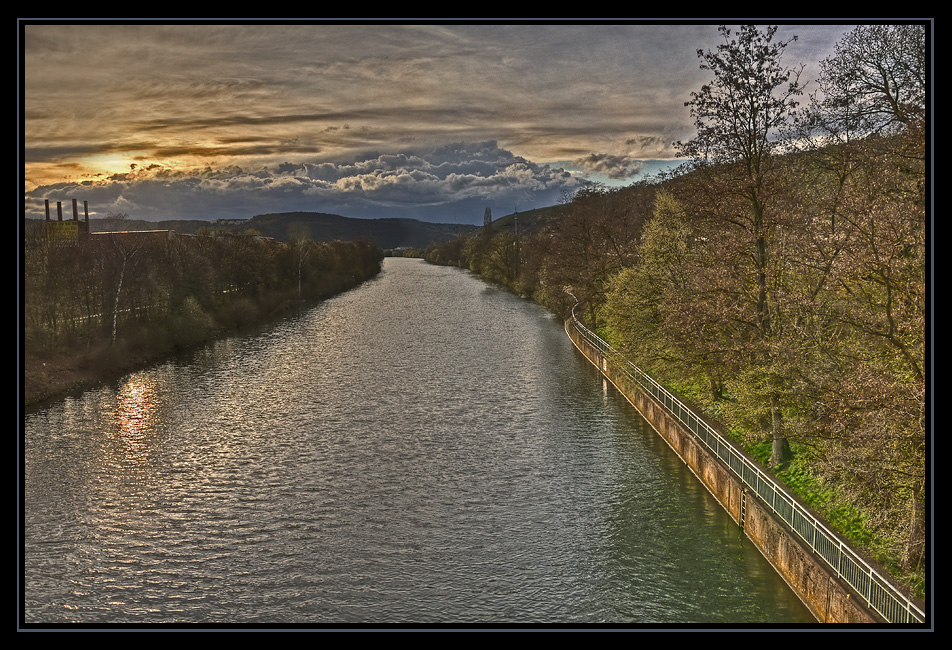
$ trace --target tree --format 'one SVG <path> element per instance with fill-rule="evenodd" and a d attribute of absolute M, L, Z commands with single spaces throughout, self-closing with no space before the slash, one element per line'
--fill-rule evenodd
<path fill-rule="evenodd" d="M 746 347 L 743 354 L 751 359 L 748 376 L 756 381 L 755 399 L 763 399 L 770 410 L 770 425 L 773 441 L 772 464 L 779 464 L 788 458 L 789 450 L 781 416 L 782 376 L 775 371 L 772 347 L 782 332 L 782 324 L 776 316 L 777 265 L 771 246 L 780 223 L 772 204 L 782 179 L 774 167 L 775 155 L 784 148 L 784 131 L 791 127 L 803 89 L 799 82 L 800 69 L 785 68 L 780 59 L 790 41 L 773 41 L 778 27 L 771 26 L 762 31 L 757 26 L 744 25 L 733 40 L 731 30 L 723 25 L 718 29 L 726 41 L 713 52 L 698 51 L 702 69 L 711 71 L 714 79 L 692 95 L 688 103 L 698 133 L 692 141 L 677 144 L 680 155 L 691 158 L 696 175 L 703 179 L 700 201 L 692 201 L 701 218 L 712 219 L 735 231 L 731 239 L 719 242 L 726 247 L 739 246 L 738 250 L 721 249 L 718 254 L 749 267 L 734 269 L 735 286 L 725 290 L 722 296 L 734 295 L 734 305 L 722 305 L 742 327 L 745 338 L 734 338 L 734 344 Z"/>
<path fill-rule="evenodd" d="M 819 471 L 824 478 L 841 486 L 851 500 L 875 515 L 873 523 L 898 546 L 899 565 L 911 572 L 922 571 L 925 533 L 925 406 L 926 216 L 925 109 L 926 101 L 925 28 L 921 25 L 876 25 L 854 28 L 836 47 L 835 54 L 821 63 L 820 87 L 803 122 L 803 141 L 810 142 L 818 181 L 826 179 L 829 190 L 805 201 L 826 213 L 823 232 L 803 261 L 824 272 L 817 283 L 816 321 L 835 334 L 818 337 L 823 359 L 830 367 L 811 369 L 812 381 L 822 390 L 817 403 L 825 405 L 813 428 L 828 440 L 817 447 Z M 814 191 L 822 185 L 811 178 L 807 185 Z"/>
<path fill-rule="evenodd" d="M 693 318 L 710 316 L 705 309 L 699 309 L 697 278 L 705 263 L 706 252 L 697 244 L 707 237 L 684 220 L 684 209 L 670 191 L 664 189 L 656 196 L 654 214 L 645 226 L 636 264 L 619 272 L 611 279 L 604 311 L 607 328 L 613 344 L 620 348 L 640 367 L 659 378 L 686 371 L 689 376 L 701 368 L 707 375 L 713 395 L 720 395 L 725 361 L 716 351 L 721 347 L 710 338 L 720 336 L 716 329 L 692 322 Z"/>
<path fill-rule="evenodd" d="M 619 270 L 634 265 L 643 227 L 649 213 L 654 189 L 646 185 L 637 185 L 626 188 L 608 188 L 594 184 L 580 190 L 560 207 L 561 214 L 548 232 L 549 241 L 546 247 L 549 260 L 540 271 L 541 281 L 550 289 L 550 293 L 567 296 L 566 290 L 571 291 L 575 298 L 585 306 L 591 326 L 598 327 L 599 309 L 604 303 L 608 283 Z M 571 310 L 574 300 L 562 306 L 566 313 Z"/>
<path fill-rule="evenodd" d="M 297 298 L 302 300 L 302 282 L 305 265 L 308 257 L 313 251 L 312 241 L 309 228 L 304 224 L 296 224 L 290 228 L 289 237 L 290 244 L 294 251 L 297 259 L 296 263 L 297 271 Z"/>
<path fill-rule="evenodd" d="M 927 85 L 925 51 L 925 29 L 921 24 L 905 25 L 868 25 L 857 27 L 837 44 L 834 55 L 821 62 L 821 79 L 822 101 L 829 115 L 835 111 L 846 121 L 842 124 L 864 134 L 879 133 L 899 128 L 920 129 L 924 126 Z"/>
<path fill-rule="evenodd" d="M 103 219 L 103 226 L 106 232 L 115 232 L 124 230 L 128 220 L 128 213 L 114 212 L 108 212 Z"/>
<path fill-rule="evenodd" d="M 118 236 L 110 236 L 106 241 L 105 248 L 106 256 L 110 263 L 110 274 L 115 286 L 112 293 L 110 342 L 113 346 L 117 343 L 118 323 L 120 309 L 120 301 L 124 294 L 123 290 L 127 275 L 138 260 L 138 256 L 143 247 L 141 243 L 133 239 L 128 239 Z"/>
<path fill-rule="evenodd" d="M 677 142 L 680 155 L 713 163 L 743 162 L 754 181 L 757 169 L 783 142 L 776 138 L 790 123 L 798 104 L 797 98 L 804 93 L 799 81 L 800 69 L 784 68 L 780 61 L 784 51 L 791 41 L 772 42 L 778 27 L 770 26 L 763 33 L 754 25 L 744 25 L 735 40 L 730 40 L 731 30 L 723 25 L 718 29 L 726 41 L 713 52 L 698 51 L 698 57 L 702 59 L 701 70 L 711 70 L 714 78 L 712 82 L 703 86 L 700 91 L 691 93 L 692 100 L 684 104 L 690 108 L 697 131 L 696 137 L 687 143 Z"/>

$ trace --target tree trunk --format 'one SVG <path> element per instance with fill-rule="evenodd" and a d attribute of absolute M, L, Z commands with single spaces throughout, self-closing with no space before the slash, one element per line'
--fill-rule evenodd
<path fill-rule="evenodd" d="M 782 417 L 777 396 L 774 394 L 771 398 L 772 433 L 773 437 L 770 465 L 773 467 L 779 466 L 789 460 L 791 454 L 789 444 L 783 430 L 783 426 Z"/>
<path fill-rule="evenodd" d="M 114 303 L 111 339 L 111 343 L 114 347 L 117 337 L 117 321 L 119 310 L 119 305 L 126 263 L 126 257 L 123 256 L 118 279 Z"/>
<path fill-rule="evenodd" d="M 901 563 L 904 569 L 911 572 L 917 571 L 922 560 L 924 547 L 924 518 L 923 485 L 922 481 L 917 481 L 913 489 L 912 501 L 909 525 L 909 531 L 904 545 Z"/>

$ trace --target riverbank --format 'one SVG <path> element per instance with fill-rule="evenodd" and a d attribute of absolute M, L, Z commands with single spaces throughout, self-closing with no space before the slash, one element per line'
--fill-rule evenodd
<path fill-rule="evenodd" d="M 284 300 L 278 308 L 236 325 L 219 325 L 187 344 L 160 337 L 136 335 L 117 341 L 115 345 L 104 343 L 87 347 L 62 348 L 49 352 L 41 352 L 24 347 L 21 352 L 22 374 L 22 405 L 28 407 L 112 380 L 149 365 L 198 348 L 218 339 L 262 328 L 301 310 L 315 305 L 333 296 L 327 296 L 313 300 Z M 333 295 L 339 295 L 376 276 L 379 271 Z"/>
<path fill-rule="evenodd" d="M 133 343 L 127 340 L 118 341 L 115 346 L 104 344 L 88 348 L 66 349 L 43 353 L 24 348 L 21 358 L 22 364 L 22 403 L 27 407 L 108 381 L 168 358 L 199 347 L 222 337 L 241 333 L 245 328 L 227 328 L 221 327 L 187 346 L 176 343 L 163 343 L 159 341 Z M 255 323 L 257 328 L 302 307 L 287 305 L 279 315 L 272 314 L 267 318 Z"/>
<path fill-rule="evenodd" d="M 41 356 L 31 351 L 24 351 L 22 355 L 22 398 L 24 406 L 31 406 L 41 402 L 70 392 L 97 384 L 124 370 L 129 371 L 148 362 L 148 359 L 131 359 L 127 365 L 116 367 L 108 372 L 94 366 L 86 355 L 76 355 L 62 354 Z"/>

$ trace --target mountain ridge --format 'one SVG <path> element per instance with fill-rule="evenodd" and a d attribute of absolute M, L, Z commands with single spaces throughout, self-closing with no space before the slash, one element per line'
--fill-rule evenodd
<path fill-rule="evenodd" d="M 90 232 L 100 232 L 114 230 L 173 230 L 182 234 L 194 234 L 211 231 L 240 233 L 252 230 L 263 236 L 286 242 L 302 237 L 310 240 L 324 242 L 338 240 L 345 241 L 366 240 L 383 249 L 406 248 L 424 248 L 431 243 L 455 238 L 460 235 L 476 231 L 479 227 L 469 224 L 430 222 L 409 218 L 383 218 L 369 219 L 349 217 L 329 213 L 305 211 L 293 211 L 258 214 L 250 218 L 220 219 L 212 221 L 196 220 L 173 220 L 149 221 L 126 218 L 120 220 L 90 218 Z M 25 224 L 38 223 L 43 220 L 27 218 Z"/>

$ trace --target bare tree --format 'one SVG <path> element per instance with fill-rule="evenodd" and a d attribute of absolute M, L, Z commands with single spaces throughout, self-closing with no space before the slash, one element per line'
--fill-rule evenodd
<path fill-rule="evenodd" d="M 123 288 L 128 274 L 133 266 L 142 247 L 141 242 L 120 236 L 110 236 L 106 245 L 106 250 L 110 260 L 115 282 L 113 294 L 111 333 L 110 338 L 112 345 L 116 345 L 118 328 L 118 319 L 120 311 L 120 302 L 123 295 Z"/>
<path fill-rule="evenodd" d="M 105 230 L 109 232 L 117 232 L 125 229 L 125 227 L 128 221 L 128 214 L 120 212 L 108 212 L 103 220 Z"/>
<path fill-rule="evenodd" d="M 799 83 L 800 68 L 786 68 L 780 60 L 789 42 L 773 41 L 778 28 L 771 26 L 762 31 L 755 25 L 744 25 L 734 38 L 730 28 L 719 27 L 725 42 L 714 51 L 698 51 L 702 69 L 712 72 L 713 80 L 694 93 L 687 104 L 694 118 L 697 134 L 693 140 L 678 144 L 679 153 L 692 159 L 698 176 L 705 179 L 700 193 L 707 195 L 695 205 L 701 215 L 736 230 L 740 236 L 733 238 L 741 248 L 732 256 L 737 264 L 749 265 L 750 276 L 738 280 L 751 285 L 749 289 L 740 286 L 735 289 L 736 306 L 727 308 L 749 314 L 749 352 L 762 388 L 759 394 L 769 403 L 773 441 L 772 464 L 779 464 L 787 458 L 789 450 L 781 416 L 781 378 L 773 370 L 771 343 L 779 334 L 781 323 L 777 322 L 771 275 L 776 266 L 771 247 L 778 224 L 778 215 L 771 207 L 780 177 L 775 171 L 775 156 L 783 147 L 782 132 L 793 123 L 802 89 Z M 719 252 L 724 257 L 729 247 Z"/>
<path fill-rule="evenodd" d="M 920 129 L 924 126 L 927 88 L 927 71 L 925 53 L 925 27 L 917 24 L 896 25 L 866 25 L 858 27 L 844 37 L 836 46 L 835 54 L 821 62 L 821 101 L 827 116 L 839 115 L 842 124 L 864 134 L 878 133 L 899 127 Z"/>

